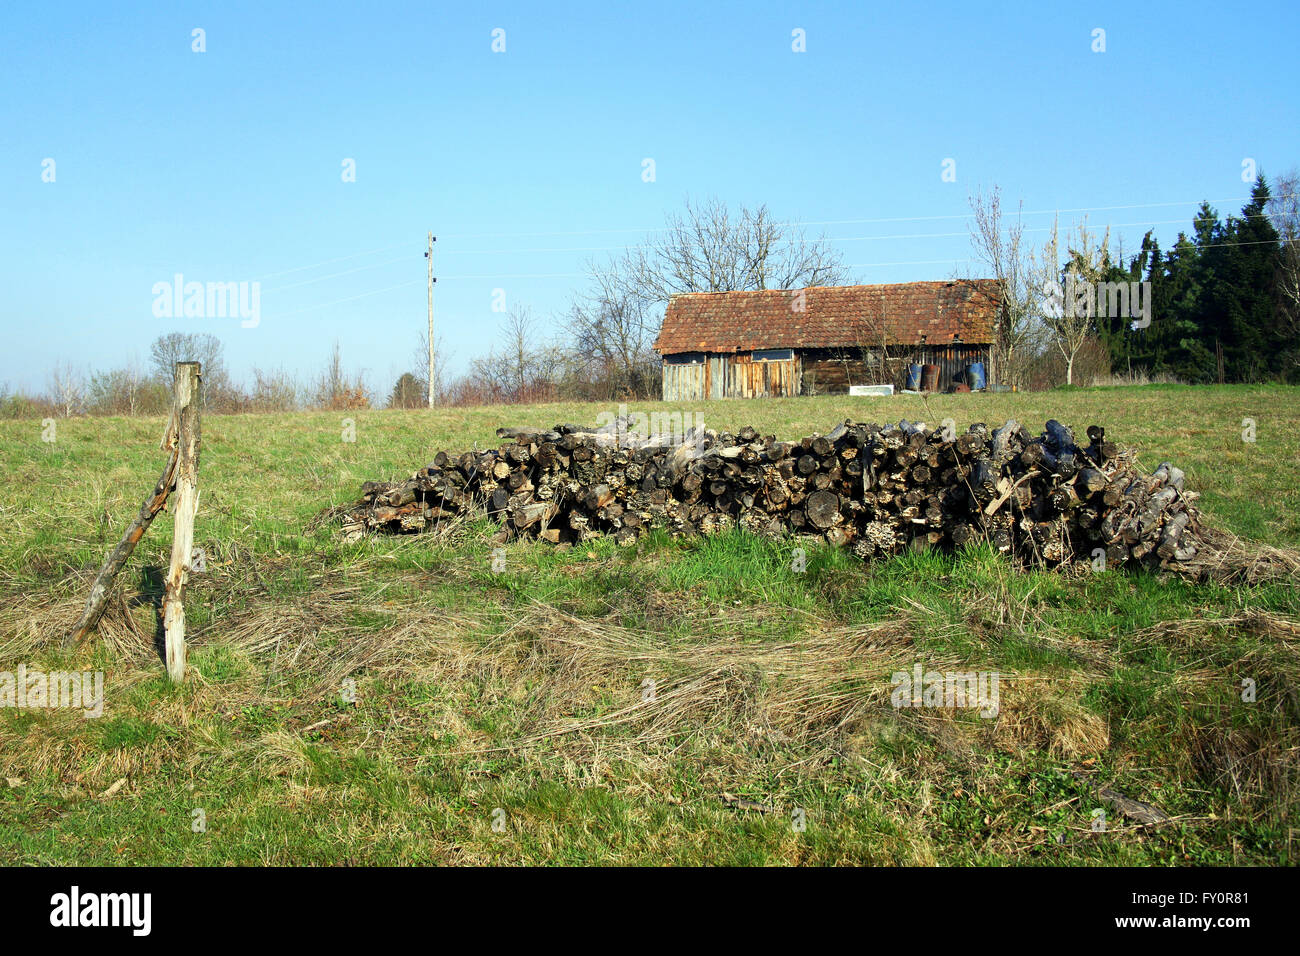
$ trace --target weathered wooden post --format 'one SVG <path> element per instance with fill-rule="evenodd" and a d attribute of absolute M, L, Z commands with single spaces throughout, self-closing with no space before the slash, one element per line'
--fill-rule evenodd
<path fill-rule="evenodd" d="M 176 485 L 179 452 L 178 427 L 180 416 L 180 404 L 174 404 L 160 444 L 162 450 L 169 453 L 169 459 L 153 490 L 145 497 L 137 515 L 114 550 L 108 554 L 93 584 L 82 614 L 74 626 L 64 637 L 64 648 L 74 649 L 97 625 L 106 607 L 110 589 L 118 573 L 125 564 L 157 515 L 163 510 Z M 199 374 L 199 363 L 185 363 L 193 366 L 195 377 Z M 179 380 L 173 387 L 179 395 Z M 191 388 L 191 395 L 198 394 Z"/>
<path fill-rule="evenodd" d="M 177 363 L 174 384 L 174 404 L 173 408 L 177 462 L 176 468 L 175 529 L 169 570 L 165 585 L 163 605 L 165 636 L 166 668 L 171 681 L 179 683 L 184 679 L 186 655 L 185 634 L 184 592 L 193 552 L 193 527 L 199 499 L 197 480 L 201 435 L 200 382 L 200 365 L 196 362 Z"/>

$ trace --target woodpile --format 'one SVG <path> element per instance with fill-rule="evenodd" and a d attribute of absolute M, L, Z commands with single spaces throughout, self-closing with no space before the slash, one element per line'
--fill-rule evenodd
<path fill-rule="evenodd" d="M 601 429 L 568 424 L 550 430 L 498 429 L 499 448 L 455 454 L 442 452 L 405 482 L 365 482 L 362 499 L 344 516 L 344 533 L 353 538 L 369 532 L 412 533 L 431 529 L 456 516 L 486 512 L 500 523 L 499 541 L 526 534 L 557 543 L 578 543 L 608 535 L 627 546 L 654 527 L 675 535 L 709 534 L 738 526 L 756 534 L 814 536 L 868 559 L 913 549 L 956 548 L 981 539 L 1021 560 L 1054 565 L 1076 561 L 1170 565 L 1191 560 L 1198 550 L 1195 494 L 1185 490 L 1183 472 L 1168 462 L 1147 474 L 1097 426 L 1089 427 L 1082 445 L 1068 427 L 1053 419 L 1037 437 L 1013 420 L 993 430 L 981 423 L 958 435 L 907 421 L 883 426 L 845 421 L 827 433 L 788 443 L 746 427 L 732 434 L 697 428 L 671 438 L 636 434 L 625 418 Z"/>

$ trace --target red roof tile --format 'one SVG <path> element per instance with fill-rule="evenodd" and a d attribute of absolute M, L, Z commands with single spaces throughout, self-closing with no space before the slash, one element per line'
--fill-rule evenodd
<path fill-rule="evenodd" d="M 992 343 L 998 306 L 998 281 L 980 279 L 874 285 L 815 287 L 804 289 L 681 294 L 672 297 L 654 348 L 661 354 L 699 351 L 725 353 L 771 348 L 820 348 L 853 347 L 880 341 L 882 328 L 889 345 L 918 345 L 923 334 L 929 344 L 951 343 L 955 334 L 966 344 Z M 796 310 L 802 292 L 804 311 Z"/>

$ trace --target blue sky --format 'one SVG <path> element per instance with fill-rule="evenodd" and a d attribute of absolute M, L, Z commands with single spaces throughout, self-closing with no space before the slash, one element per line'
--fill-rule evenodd
<path fill-rule="evenodd" d="M 584 264 L 640 238 L 690 197 L 767 204 L 778 218 L 822 223 L 861 282 L 946 278 L 968 258 L 968 193 L 995 183 L 1026 206 L 1031 229 L 1049 226 L 1052 210 L 1084 210 L 1134 248 L 1149 224 L 1167 246 L 1204 197 L 1233 213 L 1247 194 L 1241 163 L 1252 158 L 1266 174 L 1300 165 L 1300 68 L 1294 55 L 1300 9 L 1294 2 L 1054 5 L 745 3 L 565 4 L 193 3 L 5 3 L 0 18 L 0 384 L 39 390 L 57 360 L 101 369 L 147 359 L 149 342 L 169 330 L 212 332 L 224 340 L 230 369 L 241 378 L 255 366 L 312 373 L 339 339 L 346 362 L 382 393 L 409 364 L 425 322 L 424 233 L 436 233 L 436 322 L 458 371 L 495 341 L 494 288 L 547 321 L 584 287 Z M 228 318 L 157 319 L 152 287 L 179 272 L 189 281 L 260 281 L 262 318 L 255 329 Z M 806 31 L 806 53 L 791 51 L 794 29 Z M 206 53 L 192 52 L 193 29 L 205 30 Z M 356 182 L 342 182 L 343 160 L 356 160 Z M 1105 53 L 1092 52 L 1094 28 L 1105 29 Z M 955 160 L 956 182 L 942 181 L 943 160 Z M 655 160 L 655 182 L 642 181 L 643 159 Z M 505 53 L 492 52 L 495 28 L 505 30 Z M 43 160 L 54 159 L 55 182 L 42 182 Z"/>

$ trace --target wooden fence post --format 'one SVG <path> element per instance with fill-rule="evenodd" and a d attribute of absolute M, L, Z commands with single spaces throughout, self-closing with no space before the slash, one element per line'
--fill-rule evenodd
<path fill-rule="evenodd" d="M 176 365 L 173 410 L 177 459 L 174 509 L 175 531 L 169 570 L 164 591 L 163 611 L 167 673 L 172 682 L 183 682 L 186 660 L 185 637 L 184 591 L 193 551 L 193 527 L 199 499 L 197 479 L 201 434 L 201 418 L 199 384 L 201 366 L 196 362 L 183 362 Z"/>

